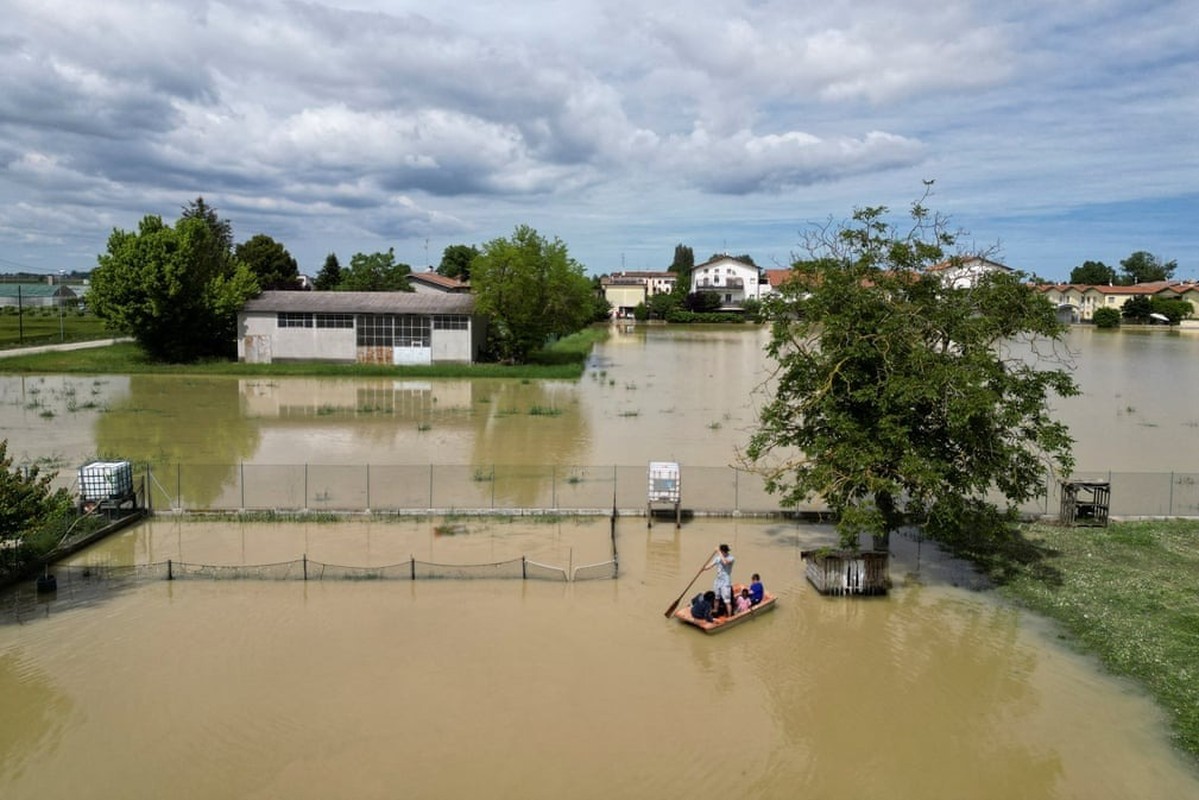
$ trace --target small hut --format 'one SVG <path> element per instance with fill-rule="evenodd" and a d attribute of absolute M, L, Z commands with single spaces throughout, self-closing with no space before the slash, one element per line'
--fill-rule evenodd
<path fill-rule="evenodd" d="M 820 550 L 801 551 L 801 558 L 805 564 L 805 574 L 810 583 L 823 595 L 883 595 L 887 593 L 890 583 L 888 573 L 889 554 L 886 552 L 818 549 Z"/>
<path fill-rule="evenodd" d="M 1061 504 L 1059 516 L 1060 522 L 1065 525 L 1090 526 L 1107 527 L 1110 502 L 1110 483 L 1106 481 L 1087 481 L 1075 480 L 1061 482 Z"/>

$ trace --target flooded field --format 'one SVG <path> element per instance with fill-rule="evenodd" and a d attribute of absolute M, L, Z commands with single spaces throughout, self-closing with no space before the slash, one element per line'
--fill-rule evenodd
<path fill-rule="evenodd" d="M 799 551 L 834 541 L 828 528 L 780 521 L 692 519 L 681 528 L 625 516 L 616 522 L 619 577 L 607 580 L 122 580 L 62 584 L 53 599 L 37 598 L 27 586 L 0 595 L 0 798 L 669 797 L 717 794 L 772 798 L 1103 798 L 1199 796 L 1199 774 L 1170 747 L 1162 717 L 1140 691 L 1063 647 L 1051 628 L 976 588 L 969 568 L 937 556 L 929 545 L 896 538 L 892 595 L 868 600 L 822 599 L 803 579 Z M 212 467 L 218 494 L 236 465 L 565 465 L 643 465 L 661 458 L 714 469 L 732 463 L 750 431 L 765 372 L 760 331 L 618 330 L 577 383 L 192 379 L 160 376 L 0 378 L 0 432 L 17 460 L 71 470 L 94 455 Z M 114 566 L 180 561 L 235 566 L 311 559 L 333 564 L 384 567 L 413 559 L 442 564 L 494 563 L 522 557 L 571 572 L 613 556 L 608 519 L 415 519 L 267 525 L 190 521 L 163 514 L 73 557 L 73 565 Z M 1083 397 L 1061 404 L 1077 438 L 1080 470 L 1199 471 L 1199 373 L 1193 353 L 1199 338 L 1123 335 L 1071 332 Z M 776 611 L 711 638 L 662 617 L 671 600 L 706 587 L 710 572 L 683 591 L 717 543 L 732 544 L 740 579 L 757 570 L 781 600 Z"/>

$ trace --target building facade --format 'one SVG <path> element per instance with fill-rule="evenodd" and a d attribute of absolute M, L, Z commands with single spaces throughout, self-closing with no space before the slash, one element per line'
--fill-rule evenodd
<path fill-rule="evenodd" d="M 485 322 L 474 313 L 474 297 L 468 294 L 397 292 L 299 292 L 271 291 L 247 302 L 238 315 L 238 361 L 257 363 L 296 361 L 318 361 L 404 365 L 447 363 L 471 363 L 477 359 L 485 340 Z"/>
<path fill-rule="evenodd" d="M 694 267 L 691 276 L 691 293 L 706 292 L 715 293 L 721 298 L 721 308 L 738 308 L 748 299 L 760 299 L 762 295 L 769 292 L 769 285 L 763 271 L 757 267 L 730 256 L 725 255 L 716 257 Z"/>
<path fill-rule="evenodd" d="M 672 272 L 632 271 L 624 271 L 600 277 L 600 282 L 604 297 L 611 306 L 613 318 L 632 318 L 635 307 L 646 302 L 649 297 L 672 292 L 677 281 L 677 274 Z"/>

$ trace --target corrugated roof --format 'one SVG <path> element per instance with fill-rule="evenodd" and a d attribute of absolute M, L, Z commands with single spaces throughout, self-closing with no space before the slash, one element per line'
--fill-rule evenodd
<path fill-rule="evenodd" d="M 243 312 L 379 313 L 402 314 L 471 314 L 474 309 L 474 296 L 467 294 L 446 293 L 448 294 L 402 292 L 267 291 L 243 305 Z"/>

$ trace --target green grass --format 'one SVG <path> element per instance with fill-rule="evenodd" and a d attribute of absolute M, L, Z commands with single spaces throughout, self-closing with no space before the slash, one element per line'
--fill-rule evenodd
<path fill-rule="evenodd" d="M 1023 537 L 1003 554 L 989 553 L 982 559 L 1003 595 L 1061 624 L 1066 637 L 1087 652 L 1095 653 L 1112 673 L 1136 680 L 1148 690 L 1171 719 L 1173 735 L 1180 748 L 1199 758 L 1199 589 L 1199 520 L 1163 520 L 1113 523 L 1109 528 L 1073 528 L 1039 524 L 1023 528 Z"/>
<path fill-rule="evenodd" d="M 402 367 L 374 364 L 291 363 L 248 364 L 225 360 L 217 360 L 186 364 L 164 364 L 150 360 L 138 346 L 131 342 L 73 351 L 30 354 L 0 358 L 0 373 L 49 374 L 168 374 L 191 375 L 364 377 L 513 378 L 541 380 L 574 380 L 582 376 L 586 354 L 579 358 L 576 343 L 563 345 L 574 360 L 565 360 L 561 363 L 534 363 L 522 365 L 482 364 L 446 364 Z"/>
<path fill-rule="evenodd" d="M 72 309 L 65 309 L 60 317 L 58 309 L 50 308 L 27 309 L 20 315 L 6 311 L 0 314 L 0 349 L 17 347 L 110 338 L 115 335 L 106 329 L 103 322 L 91 314 L 81 314 Z"/>

